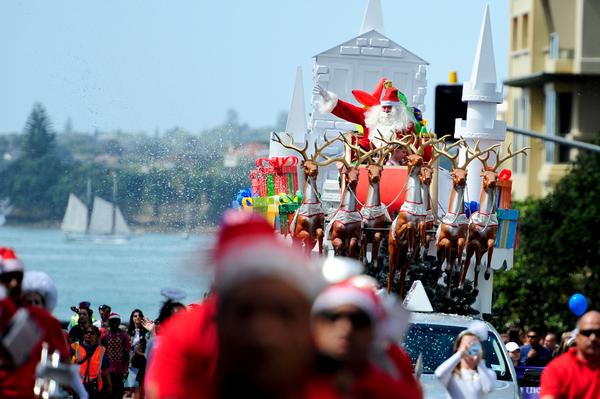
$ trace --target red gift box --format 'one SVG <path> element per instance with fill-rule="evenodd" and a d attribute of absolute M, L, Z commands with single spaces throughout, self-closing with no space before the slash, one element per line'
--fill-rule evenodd
<path fill-rule="evenodd" d="M 298 158 L 294 156 L 287 156 L 285 157 L 273 157 L 269 158 L 265 157 L 258 158 L 255 163 L 257 167 L 257 175 L 262 175 L 262 179 L 257 177 L 257 192 L 261 193 L 264 186 L 266 195 L 273 195 L 281 193 L 289 193 L 294 194 L 298 188 L 298 171 L 297 173 Z M 269 185 L 267 179 L 270 174 L 273 180 L 273 193 L 269 193 Z"/>
<path fill-rule="evenodd" d="M 510 209 L 511 205 L 511 194 L 512 188 L 511 171 L 507 169 L 503 169 L 498 175 L 497 184 L 499 191 L 499 200 L 498 207 L 504 209 Z"/>

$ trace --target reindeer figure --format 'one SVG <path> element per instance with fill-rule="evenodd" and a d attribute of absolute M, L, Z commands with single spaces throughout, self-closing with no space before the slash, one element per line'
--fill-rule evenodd
<path fill-rule="evenodd" d="M 460 263 L 466 243 L 468 228 L 468 220 L 465 214 L 464 205 L 464 194 L 467 176 L 467 172 L 466 168 L 469 163 L 491 149 L 487 149 L 484 153 L 479 148 L 479 141 L 477 141 L 474 150 L 465 152 L 465 162 L 459 166 L 457 162 L 458 152 L 453 155 L 449 152 L 444 142 L 442 148 L 438 148 L 434 147 L 434 150 L 445 156 L 452 162 L 453 168 L 451 174 L 453 186 L 450 195 L 448 210 L 446 214 L 442 219 L 436 235 L 437 239 L 437 244 L 436 246 L 438 265 L 436 273 L 436 281 L 441 275 L 441 270 L 444 259 L 447 263 L 448 289 L 448 295 L 450 295 L 452 276 L 457 258 Z M 464 140 L 460 140 L 451 146 L 462 145 L 466 146 Z"/>
<path fill-rule="evenodd" d="M 393 140 L 386 143 L 404 146 L 408 153 L 407 159 L 408 175 L 407 179 L 405 200 L 397 216 L 394 220 L 390 229 L 388 247 L 389 251 L 388 280 L 387 291 L 391 292 L 394 278 L 400 259 L 402 264 L 400 270 L 400 278 L 398 292 L 401 297 L 403 296 L 404 282 L 407 270 L 414 257 L 417 248 L 418 226 L 426 217 L 426 210 L 422 200 L 419 176 L 423 161 L 424 144 L 417 148 L 415 144 L 415 136 L 408 135 L 403 137 L 400 141 Z"/>
<path fill-rule="evenodd" d="M 359 259 L 362 262 L 367 263 L 366 258 L 366 251 L 368 243 L 372 243 L 371 258 L 371 264 L 374 269 L 378 269 L 378 259 L 380 246 L 383 234 L 378 229 L 384 228 L 392 221 L 385 205 L 381 203 L 380 188 L 380 182 L 383 171 L 383 165 L 389 152 L 386 146 L 378 149 L 380 154 L 376 162 L 372 157 L 367 158 L 368 163 L 367 170 L 369 185 L 366 202 L 361 209 L 362 219 L 362 224 L 361 249 Z"/>
<path fill-rule="evenodd" d="M 378 149 L 365 152 L 360 146 L 352 144 L 350 139 L 341 133 L 339 137 L 345 142 L 347 147 L 356 151 L 356 160 L 354 164 L 349 162 L 345 152 L 342 156 L 334 158 L 328 158 L 321 156 L 326 159 L 323 163 L 316 163 L 320 166 L 324 166 L 336 161 L 344 163 L 341 172 L 343 176 L 343 184 L 341 190 L 341 201 L 340 206 L 336 212 L 327 229 L 331 232 L 329 237 L 334 248 L 334 252 L 336 256 L 346 256 L 354 258 L 358 258 L 362 227 L 362 216 L 357 207 L 356 188 L 359 180 L 360 164 L 371 157 Z"/>
<path fill-rule="evenodd" d="M 306 141 L 303 149 L 292 144 L 292 137 L 289 133 L 290 143 L 284 143 L 278 134 L 275 132 L 273 140 L 279 143 L 284 147 L 297 151 L 303 158 L 301 165 L 303 169 L 304 176 L 303 193 L 303 200 L 295 215 L 290 227 L 293 242 L 295 246 L 303 246 L 309 255 L 317 242 L 318 244 L 319 255 L 323 255 L 324 221 L 324 211 L 321 204 L 316 184 L 318 173 L 318 165 L 316 160 L 324 149 L 333 143 L 338 140 L 338 138 L 328 141 L 325 135 L 323 136 L 324 144 L 318 148 L 315 142 L 315 150 L 311 157 L 307 156 L 308 141 Z"/>
<path fill-rule="evenodd" d="M 433 214 L 430 191 L 430 187 L 432 182 L 434 170 L 431 166 L 442 154 L 438 152 L 433 152 L 429 161 L 424 163 L 420 171 L 419 178 L 421 185 L 421 192 L 422 200 L 425 206 L 427 214 L 424 221 L 420 222 L 418 228 L 420 245 L 421 245 L 423 253 L 426 253 L 429 246 L 435 235 L 427 232 L 433 230 L 434 226 L 435 218 Z M 444 141 L 449 135 L 439 138 L 439 142 Z"/>
<path fill-rule="evenodd" d="M 496 214 L 497 202 L 497 189 L 496 185 L 499 166 L 506 161 L 521 153 L 527 155 L 525 151 L 530 147 L 526 147 L 514 153 L 511 150 L 511 145 L 510 143 L 507 150 L 508 154 L 504 157 L 500 157 L 499 151 L 494 150 L 501 144 L 498 144 L 491 147 L 485 158 L 480 158 L 486 169 L 481 172 L 482 184 L 479 203 L 479 210 L 473 213 L 470 218 L 468 238 L 466 246 L 466 259 L 462 266 L 459 287 L 463 287 L 473 254 L 475 255 L 474 287 L 477 288 L 481 262 L 483 254 L 487 252 L 487 261 L 486 270 L 484 276 L 486 280 L 490 277 L 490 268 L 498 230 L 498 222 Z M 488 165 L 487 161 L 492 152 L 496 154 L 496 160 L 493 166 Z"/>

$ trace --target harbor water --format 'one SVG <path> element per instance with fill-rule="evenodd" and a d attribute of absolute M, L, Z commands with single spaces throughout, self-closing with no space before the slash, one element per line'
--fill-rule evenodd
<path fill-rule="evenodd" d="M 161 288 L 181 288 L 188 296 L 182 301 L 186 304 L 198 301 L 208 289 L 210 282 L 210 275 L 204 262 L 206 252 L 211 246 L 213 237 L 209 235 L 191 235 L 188 240 L 177 234 L 149 233 L 132 237 L 126 244 L 103 244 L 84 241 L 72 242 L 66 241 L 60 230 L 3 226 L 0 230 L 0 245 L 13 247 L 27 270 L 40 270 L 49 274 L 56 283 L 58 290 L 58 303 L 53 313 L 58 319 L 67 320 L 73 315 L 70 307 L 84 300 L 90 301 L 95 317 L 101 304 L 111 305 L 114 312 L 120 313 L 124 321 L 128 319 L 131 311 L 136 308 L 141 309 L 147 317 L 154 319 L 164 299 L 160 294 Z"/>

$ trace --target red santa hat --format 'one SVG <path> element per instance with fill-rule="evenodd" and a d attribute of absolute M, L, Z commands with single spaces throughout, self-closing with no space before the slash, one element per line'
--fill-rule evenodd
<path fill-rule="evenodd" d="M 400 103 L 398 92 L 398 89 L 393 87 L 388 87 L 390 88 L 386 88 L 386 90 L 380 102 L 381 106 L 398 106 Z"/>
<path fill-rule="evenodd" d="M 359 275 L 348 279 L 340 283 L 329 286 L 318 296 L 313 305 L 312 312 L 314 314 L 325 311 L 331 310 L 340 306 L 347 305 L 354 305 L 366 313 L 374 323 L 380 321 L 384 313 L 381 303 L 376 294 L 377 284 L 375 280 L 368 276 L 364 275 Z"/>
<path fill-rule="evenodd" d="M 301 251 L 278 239 L 271 225 L 261 216 L 255 213 L 243 212 L 231 210 L 225 214 L 219 233 L 217 243 L 214 249 L 215 283 L 216 290 L 220 293 L 226 293 L 239 284 L 259 278 L 268 277 L 279 278 L 296 287 L 310 299 L 316 296 L 324 284 L 324 279 L 319 265 L 311 260 Z"/>
<path fill-rule="evenodd" d="M 4 247 L 0 247 L 0 274 L 14 272 L 24 272 L 24 266 L 22 262 L 17 258 L 15 253 L 12 248 Z"/>
<path fill-rule="evenodd" d="M 121 316 L 117 313 L 114 312 L 110 314 L 108 320 L 113 320 L 113 319 L 121 321 Z"/>

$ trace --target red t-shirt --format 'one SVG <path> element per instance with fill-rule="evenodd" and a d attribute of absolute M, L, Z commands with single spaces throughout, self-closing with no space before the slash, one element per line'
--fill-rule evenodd
<path fill-rule="evenodd" d="M 32 318 L 38 325 L 40 329 L 43 333 L 41 342 L 34 348 L 30 357 L 26 363 L 17 368 L 8 369 L 0 368 L 0 397 L 3 399 L 25 399 L 34 398 L 33 390 L 35 382 L 35 371 L 37 363 L 39 362 L 42 348 L 42 342 L 47 342 L 49 346 L 49 354 L 58 349 L 62 362 L 69 362 L 70 356 L 64 334 L 59 322 L 49 313 L 41 308 L 30 306 L 25 306 Z"/>
<path fill-rule="evenodd" d="M 414 376 L 414 372 L 411 360 L 408 354 L 399 346 L 392 343 L 388 348 L 387 352 L 389 357 L 391 358 L 399 373 L 398 382 L 403 385 L 403 390 L 407 397 L 418 399 L 423 397 L 421 388 L 418 382 Z"/>
<path fill-rule="evenodd" d="M 571 348 L 568 352 L 561 355 L 550 362 L 543 371 L 541 376 L 540 393 L 540 398 L 546 395 L 551 395 L 559 399 L 596 399 L 600 398 L 600 366 L 593 366 L 586 361 L 578 357 L 576 348 Z"/>
<path fill-rule="evenodd" d="M 215 370 L 217 357 L 217 334 L 215 321 L 216 309 L 216 296 L 212 295 L 202 303 L 185 312 L 178 312 L 163 325 L 157 338 L 158 342 L 151 356 L 145 379 L 146 389 L 161 398 L 178 398 L 187 399 L 212 397 L 212 382 Z"/>

